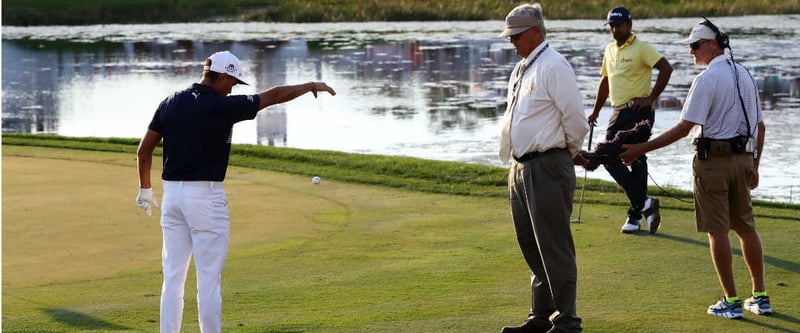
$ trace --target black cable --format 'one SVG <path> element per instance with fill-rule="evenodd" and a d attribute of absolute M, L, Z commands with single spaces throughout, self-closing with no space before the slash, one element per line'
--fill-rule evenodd
<path fill-rule="evenodd" d="M 679 197 L 675 194 L 666 190 L 666 189 L 656 182 L 651 173 L 648 171 L 647 175 L 656 187 L 660 189 L 666 196 L 679 201 L 692 204 L 695 202 L 693 201 L 688 201 Z M 635 159 L 633 163 L 642 163 L 639 159 Z"/>
<path fill-rule="evenodd" d="M 686 203 L 694 204 L 694 201 L 688 201 L 679 197 L 676 195 L 668 191 L 656 182 L 652 176 L 648 171 L 648 176 L 650 179 L 655 185 L 657 187 L 665 194 L 669 197 L 676 200 Z"/>

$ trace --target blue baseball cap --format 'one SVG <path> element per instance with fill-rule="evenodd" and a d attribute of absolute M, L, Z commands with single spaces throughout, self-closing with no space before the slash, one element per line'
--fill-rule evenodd
<path fill-rule="evenodd" d="M 611 9 L 608 13 L 607 18 L 606 25 L 611 24 L 620 24 L 629 22 L 633 19 L 628 9 L 621 6 L 619 6 Z"/>

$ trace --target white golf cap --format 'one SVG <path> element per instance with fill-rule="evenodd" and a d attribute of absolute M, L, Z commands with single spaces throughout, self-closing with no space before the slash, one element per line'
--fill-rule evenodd
<path fill-rule="evenodd" d="M 694 27 L 691 32 L 689 37 L 685 39 L 677 42 L 682 45 L 686 45 L 691 44 L 700 40 L 712 40 L 716 38 L 716 34 L 711 28 L 706 25 L 701 23 Z"/>
<path fill-rule="evenodd" d="M 249 85 L 241 79 L 242 75 L 241 65 L 239 59 L 229 51 L 222 51 L 213 54 L 207 59 L 211 60 L 211 66 L 204 66 L 204 70 L 207 70 L 219 73 L 223 73 L 233 77 L 241 84 Z"/>
<path fill-rule="evenodd" d="M 541 5 L 538 3 L 533 4 L 535 5 L 526 4 L 518 6 L 509 12 L 505 20 L 505 29 L 499 34 L 499 38 L 512 36 L 524 32 L 533 27 L 540 25 L 543 21 Z"/>

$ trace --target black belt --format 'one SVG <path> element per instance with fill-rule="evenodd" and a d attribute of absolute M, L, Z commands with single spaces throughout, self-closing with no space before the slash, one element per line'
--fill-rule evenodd
<path fill-rule="evenodd" d="M 523 163 L 545 155 L 567 150 L 564 148 L 552 148 L 542 152 L 531 152 L 527 153 L 520 157 L 513 156 L 514 160 L 519 163 Z"/>
<path fill-rule="evenodd" d="M 704 151 L 711 156 L 728 156 L 736 154 L 746 154 L 744 153 L 752 154 L 752 152 L 748 152 L 747 141 L 748 143 L 747 137 L 743 136 L 738 136 L 733 138 L 727 139 L 696 138 L 692 141 L 695 146 L 695 151 Z"/>

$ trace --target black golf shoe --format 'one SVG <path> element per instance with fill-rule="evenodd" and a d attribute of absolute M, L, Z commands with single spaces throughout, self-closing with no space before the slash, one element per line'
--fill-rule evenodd
<path fill-rule="evenodd" d="M 502 328 L 501 333 L 545 333 L 550 332 L 552 325 L 545 326 L 539 325 L 534 324 L 531 320 L 525 322 L 519 326 L 506 326 Z"/>

